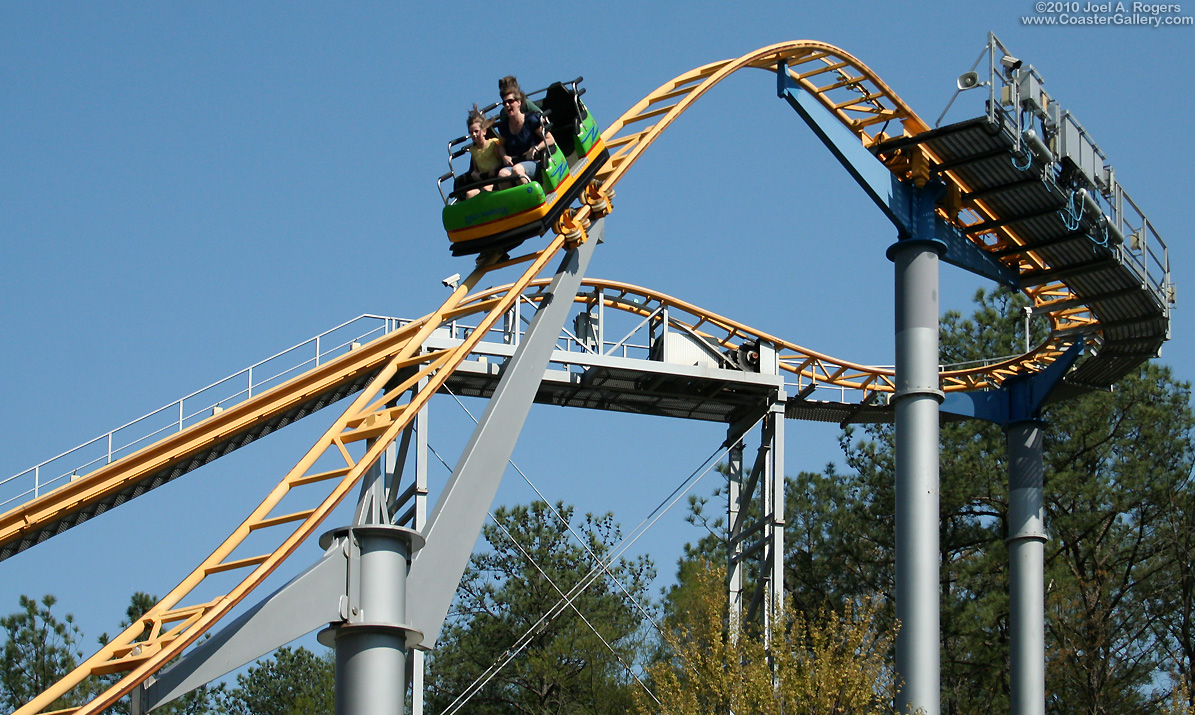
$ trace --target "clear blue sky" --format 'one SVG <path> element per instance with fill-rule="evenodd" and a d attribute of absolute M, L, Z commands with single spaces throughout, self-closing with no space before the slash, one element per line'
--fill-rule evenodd
<path fill-rule="evenodd" d="M 1180 300 L 1163 358 L 1185 380 L 1195 375 L 1186 287 L 1194 269 L 1182 212 L 1191 200 L 1194 27 L 1027 27 L 1020 17 L 1035 14 L 1033 2 L 756 3 L 690 2 L 524 3 L 0 3 L 0 313 L 3 317 L 0 477 L 8 476 L 360 313 L 421 316 L 444 299 L 440 278 L 472 265 L 447 253 L 434 179 L 445 170 L 444 142 L 463 133 L 466 108 L 496 99 L 496 77 L 515 73 L 527 88 L 583 74 L 591 111 L 608 122 L 663 82 L 691 68 L 788 39 L 817 39 L 841 46 L 868 64 L 923 117 L 933 122 L 991 30 L 1046 78 L 1046 89 L 1077 115 L 1116 167 L 1118 177 L 1168 242 Z M 891 264 L 883 257 L 894 231 L 775 92 L 771 75 L 743 72 L 708 95 L 655 144 L 624 181 L 590 274 L 658 289 L 819 350 L 860 362 L 892 363 Z M 18 594 L 55 593 L 89 638 L 114 629 L 133 590 L 164 594 L 232 529 L 334 416 L 329 410 L 0 565 L 0 614 L 15 610 Z M 514 458 L 549 497 L 576 503 L 580 510 L 613 511 L 629 529 L 723 437 L 720 427 L 538 407 Z M 788 423 L 787 471 L 818 468 L 836 455 L 833 428 Z M 700 535 L 675 517 L 645 544 L 668 577 L 682 543 Z M 433 415 L 433 444 L 463 441 L 459 408 L 440 400 Z M 945 268 L 942 306 L 966 311 L 978 280 Z M 979 114 L 979 95 L 958 101 L 950 119 Z M 499 498 L 509 502 L 531 498 L 513 481 Z"/>

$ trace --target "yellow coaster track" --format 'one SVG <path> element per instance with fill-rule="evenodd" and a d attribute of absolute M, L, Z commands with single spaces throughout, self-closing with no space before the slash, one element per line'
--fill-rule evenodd
<path fill-rule="evenodd" d="M 849 53 L 825 43 L 801 40 L 768 46 L 741 57 L 701 66 L 661 85 L 611 125 L 604 136 L 612 158 L 598 174 L 599 180 L 615 183 L 668 127 L 714 85 L 741 69 L 752 68 L 785 72 L 860 140 L 864 147 L 875 150 L 896 139 L 926 135 L 931 129 L 873 71 Z M 934 171 L 946 187 L 946 199 L 937 210 L 938 215 L 964 232 L 971 242 L 1023 276 L 1046 273 L 1052 267 L 984 198 L 964 198 L 979 194 L 924 145 L 880 155 L 896 178 L 920 185 Z M 1044 316 L 1052 329 L 1048 339 L 1019 358 L 994 365 L 943 376 L 944 389 L 973 389 L 995 386 L 1011 375 L 1039 370 L 1057 358 L 1069 343 L 1084 336 L 1097 336 L 1105 327 L 1093 312 L 1090 302 L 1075 293 L 1064 279 L 1033 282 L 1024 292 L 1038 316 Z M 854 375 L 852 381 L 881 386 L 888 380 L 885 372 L 811 354 L 808 368 L 816 372 L 821 361 L 836 367 L 822 372 L 824 377 Z M 1151 329 L 1151 344 L 1161 344 L 1167 329 L 1165 325 Z M 1158 317 L 1168 324 L 1164 303 L 1169 296 L 1159 298 Z M 1126 365 L 1131 366 L 1153 355 L 1131 354 Z"/>
<path fill-rule="evenodd" d="M 612 155 L 579 210 L 564 218 L 546 248 L 521 258 L 480 266 L 437 311 L 338 359 L 0 516 L 0 549 L 6 557 L 154 486 L 154 476 L 188 471 L 201 456 L 235 449 L 237 439 L 255 430 L 283 425 L 314 400 L 331 401 L 360 390 L 350 406 L 220 546 L 149 612 L 76 669 L 16 712 L 23 715 L 47 711 L 71 692 L 97 692 L 96 676 L 125 674 L 73 713 L 95 713 L 107 708 L 173 659 L 250 593 L 313 532 L 477 344 L 568 241 L 583 240 L 585 220 L 608 212 L 613 187 L 664 130 L 711 87 L 743 67 L 786 72 L 870 148 L 894 138 L 918 136 L 929 127 L 866 66 L 838 48 L 820 42 L 798 41 L 769 46 L 739 58 L 702 66 L 667 82 L 614 122 L 603 135 Z M 645 302 L 665 303 L 687 314 L 689 327 L 726 344 L 759 337 L 777 344 L 784 368 L 814 384 L 840 385 L 872 394 L 892 391 L 892 371 L 834 359 L 667 296 L 610 281 L 602 285 Z M 1099 328 L 1089 309 L 1063 282 L 1051 282 L 1025 291 L 1039 311 L 1047 314 L 1054 333 L 1049 340 L 1024 355 L 994 365 L 943 373 L 944 390 L 967 390 L 996 385 L 1012 374 L 1041 369 L 1061 353 L 1071 333 Z M 980 200 L 961 206 L 940 208 L 940 215 L 961 227 L 993 224 L 992 230 L 968 234 L 979 247 L 995 253 L 1024 242 Z M 423 342 L 442 324 L 465 315 L 483 315 L 477 329 L 456 349 L 423 353 Z M 901 180 L 917 181 L 923 162 L 938 163 L 928 150 L 919 148 L 885 160 Z M 511 285 L 466 297 L 484 274 L 523 262 L 529 265 Z M 1039 256 L 1031 252 L 1001 254 L 1001 260 L 1023 273 L 1044 268 Z M 233 581 L 221 594 L 200 603 L 185 602 L 202 583 L 209 592 L 217 578 Z M 970 190 L 949 171 L 941 173 L 951 197 Z M 247 554 L 238 550 L 250 536 L 264 537 L 269 546 Z M 354 457 L 349 446 L 367 441 L 364 453 Z M 615 301 L 625 310 L 631 301 Z M 411 389 L 425 379 L 424 389 Z"/>
<path fill-rule="evenodd" d="M 594 292 L 579 293 L 574 300 L 579 303 L 593 303 L 600 289 L 604 306 L 645 317 L 659 313 L 661 308 L 668 308 L 669 324 L 711 340 L 723 349 L 735 348 L 741 343 L 759 340 L 774 345 L 777 351 L 781 370 L 796 377 L 798 388 L 833 387 L 860 392 L 860 402 L 872 402 L 877 395 L 892 394 L 895 372 L 892 367 L 878 367 L 851 362 L 809 349 L 793 342 L 707 310 L 689 302 L 646 288 L 622 282 L 590 278 L 583 281 L 583 285 Z M 1042 369 L 1057 358 L 1061 349 L 1055 342 L 1047 342 L 1026 354 L 994 360 L 982 365 L 941 371 L 942 389 L 947 392 L 983 389 L 996 386 L 1004 379 L 1022 371 L 1028 366 L 1035 370 Z M 510 288 L 505 285 L 473 296 L 461 308 L 476 304 L 480 313 L 486 301 Z M 528 300 L 537 301 L 543 296 L 540 292 L 526 295 Z M 544 280 L 536 280 L 528 288 L 538 288 L 547 284 Z"/>
<path fill-rule="evenodd" d="M 495 262 L 492 256 L 468 276 L 437 311 L 360 349 L 326 367 L 341 379 L 348 373 L 369 372 L 374 376 L 346 410 L 221 545 L 146 614 L 66 676 L 16 712 L 41 713 L 92 677 L 125 672 L 122 678 L 73 713 L 101 712 L 168 663 L 224 616 L 308 538 L 471 351 L 491 327 L 512 306 L 529 283 L 570 240 L 584 240 L 583 232 L 576 229 L 592 211 L 585 205 L 564 223 L 573 227 L 554 237 L 544 249 L 520 258 Z M 229 420 L 208 420 L 168 440 L 170 449 L 155 445 L 81 481 L 81 486 L 68 485 L 5 516 L 5 535 L 44 527 L 40 520 L 60 519 L 82 506 L 82 498 L 96 499 L 136 478 L 124 471 L 153 469 L 163 463 L 182 460 L 222 430 L 230 429 Z M 422 344 L 441 326 L 465 314 L 485 313 L 475 331 L 456 348 L 421 353 Z M 489 272 L 524 262 L 529 263 L 520 278 L 503 291 L 492 292 L 484 301 L 461 305 L 469 291 Z M 302 376 L 260 397 L 273 408 L 304 399 L 315 387 Z M 245 574 L 220 596 L 200 603 L 183 603 L 198 587 L 223 574 Z M 270 547 L 247 555 L 237 551 L 251 535 L 264 537 Z M 233 425 L 250 423 L 263 407 L 247 403 L 231 421 Z M 349 447 L 366 441 L 365 453 L 354 458 Z M 423 380 L 426 389 L 412 390 Z"/>

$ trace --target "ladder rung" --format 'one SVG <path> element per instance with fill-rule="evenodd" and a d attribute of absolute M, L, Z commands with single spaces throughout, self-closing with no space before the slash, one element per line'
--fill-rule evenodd
<path fill-rule="evenodd" d="M 292 487 L 302 486 L 327 480 L 341 478 L 349 472 L 349 467 L 339 469 L 305 476 L 290 480 L 289 485 Z"/>
<path fill-rule="evenodd" d="M 881 122 L 890 121 L 898 118 L 899 114 L 897 111 L 893 110 L 865 119 L 851 120 L 854 128 L 860 128 L 877 124 Z"/>
<path fill-rule="evenodd" d="M 666 93 L 656 96 L 651 99 L 651 104 L 657 104 L 677 97 L 686 95 L 692 92 L 695 87 L 691 85 L 687 85 L 679 88 L 671 90 Z"/>
<path fill-rule="evenodd" d="M 818 93 L 823 93 L 855 84 L 859 84 L 867 79 L 861 75 L 856 77 L 848 77 L 848 78 L 826 86 L 818 88 Z"/>
<path fill-rule="evenodd" d="M 159 643 L 141 642 L 130 644 L 125 654 L 102 663 L 92 668 L 91 673 L 95 675 L 109 675 L 129 671 L 148 658 L 160 651 Z"/>
<path fill-rule="evenodd" d="M 110 675 L 130 671 L 148 656 L 140 655 L 113 661 L 109 661 L 96 666 L 91 671 L 92 675 Z"/>
<path fill-rule="evenodd" d="M 639 139 L 647 133 L 647 130 L 638 132 L 614 139 L 606 143 L 607 149 L 615 149 L 622 146 L 633 143 Z"/>
<path fill-rule="evenodd" d="M 157 615 L 157 619 L 163 624 L 175 622 L 189 618 L 198 613 L 201 613 L 216 605 L 217 601 L 209 601 L 209 602 L 180 607 L 164 611 Z"/>
<path fill-rule="evenodd" d="M 801 73 L 796 76 L 797 81 L 828 72 L 833 71 L 850 66 L 849 62 L 845 61 L 826 65 L 807 72 Z M 794 64 L 789 66 L 794 68 L 798 65 Z M 809 61 L 805 60 L 802 64 Z M 820 57 L 814 59 L 821 59 Z"/>
<path fill-rule="evenodd" d="M 233 561 L 220 563 L 205 569 L 205 574 L 209 574 L 218 573 L 250 566 L 255 566 L 261 564 L 269 558 L 271 554 L 264 554 L 258 556 L 250 557 Z"/>
<path fill-rule="evenodd" d="M 835 109 L 844 109 L 858 104 L 883 98 L 883 93 L 869 93 L 859 97 L 833 105 Z M 855 110 L 859 112 L 864 110 Z"/>
<path fill-rule="evenodd" d="M 668 113 L 676 106 L 674 105 L 667 105 L 669 106 L 662 107 L 644 112 L 623 121 L 624 126 Z"/>
<path fill-rule="evenodd" d="M 269 518 L 253 524 L 249 527 L 251 531 L 270 527 L 282 524 L 305 520 L 317 510 L 313 509 L 307 510 L 270 518 Z"/>
<path fill-rule="evenodd" d="M 799 58 L 795 58 L 789 65 L 790 68 L 796 67 L 803 64 L 820 60 L 831 55 L 830 53 L 818 50 Z"/>
<path fill-rule="evenodd" d="M 371 425 L 359 427 L 355 429 L 344 432 L 339 436 L 342 443 L 349 444 L 363 440 L 376 437 L 384 433 L 393 423 L 393 421 L 387 421 L 379 423 L 376 422 Z"/>

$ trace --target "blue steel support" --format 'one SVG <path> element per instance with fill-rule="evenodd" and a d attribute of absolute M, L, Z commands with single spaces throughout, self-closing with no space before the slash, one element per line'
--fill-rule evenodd
<path fill-rule="evenodd" d="M 1045 424 L 1041 419 L 1041 408 L 1081 353 L 1084 344 L 1080 341 L 1071 345 L 1061 358 L 1039 373 L 1011 378 L 998 390 L 951 395 L 942 406 L 943 411 L 985 420 L 1001 425 L 1006 434 L 1009 468 L 1008 544 L 1010 565 L 1010 711 L 1014 715 L 1045 715 L 1044 560 L 1045 543 L 1043 490 L 1044 474 L 1042 447 Z"/>
<path fill-rule="evenodd" d="M 1077 341 L 1047 368 L 1039 372 L 1007 379 L 999 389 L 974 392 L 954 392 L 947 397 L 942 406 L 942 412 L 988 421 L 1004 427 L 1019 421 L 1040 419 L 1040 411 L 1051 394 L 1081 354 L 1084 346 L 1082 341 Z"/>
<path fill-rule="evenodd" d="M 895 226 L 900 239 L 887 253 L 896 265 L 896 441 L 897 615 L 903 624 L 897 643 L 898 710 L 922 709 L 928 715 L 936 715 L 940 706 L 938 551 L 938 409 L 996 421 L 1007 430 L 1010 460 L 1010 547 L 1012 588 L 1012 704 L 1015 715 L 1038 715 L 1044 711 L 1044 621 L 1042 579 L 1045 534 L 1042 528 L 1041 404 L 1078 356 L 1078 346 L 1043 373 L 1007 381 L 1001 391 L 954 397 L 945 406 L 938 382 L 938 324 L 937 319 L 938 259 L 1012 288 L 1020 287 L 1018 274 L 968 240 L 960 230 L 939 217 L 934 209 L 942 187 L 932 182 L 921 189 L 898 179 L 843 124 L 791 77 L 783 62 L 777 68 L 777 94 L 790 104 Z"/>
<path fill-rule="evenodd" d="M 917 209 L 916 188 L 900 181 L 874 156 L 862 145 L 859 139 L 819 103 L 817 99 L 794 82 L 785 66 L 781 65 L 778 72 L 778 95 L 789 103 L 895 226 L 901 238 L 916 236 L 937 239 L 945 248 L 942 258 L 945 262 L 1012 288 L 1019 287 L 1018 274 L 972 243 L 959 229 L 932 213 L 927 215 Z M 933 223 L 928 231 L 912 225 L 922 216 Z"/>

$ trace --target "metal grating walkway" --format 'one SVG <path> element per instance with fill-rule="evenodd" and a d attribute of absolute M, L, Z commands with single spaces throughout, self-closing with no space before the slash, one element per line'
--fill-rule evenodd
<path fill-rule="evenodd" d="M 940 159 L 937 172 L 951 171 L 969 190 L 961 198 L 964 206 L 979 200 L 996 218 L 965 228 L 971 238 L 1002 228 L 1021 245 L 990 245 L 986 250 L 1005 263 L 1015 263 L 1031 251 L 1045 268 L 1021 271 L 1019 284 L 1023 289 L 1060 281 L 1076 295 L 1075 307 L 1086 306 L 1099 325 L 1089 329 L 1100 334 L 1099 344 L 1066 378 L 1073 385 L 1107 388 L 1144 361 L 1157 356 L 1169 332 L 1169 305 L 1163 279 L 1150 275 L 1148 255 L 1134 255 L 1129 248 L 1110 240 L 1097 215 L 1071 213 L 1070 193 L 1056 184 L 1040 159 L 1029 152 L 1029 165 L 1017 160 L 1015 130 L 1007 119 L 994 126 L 986 116 L 935 129 L 917 136 L 883 143 L 872 149 L 882 159 L 912 145 L 923 145 Z"/>

